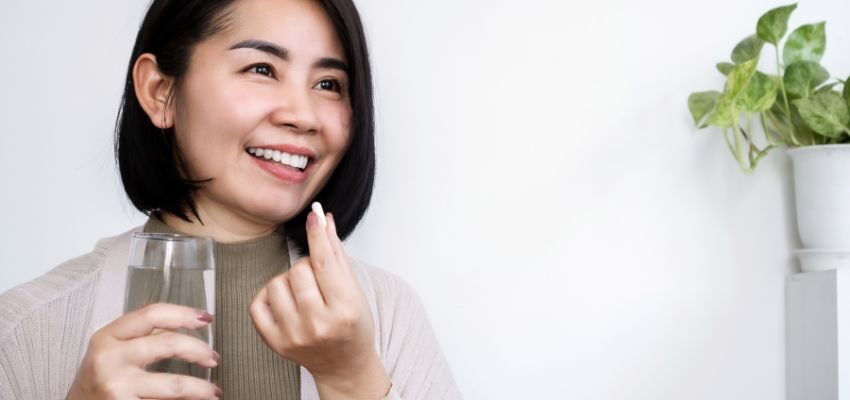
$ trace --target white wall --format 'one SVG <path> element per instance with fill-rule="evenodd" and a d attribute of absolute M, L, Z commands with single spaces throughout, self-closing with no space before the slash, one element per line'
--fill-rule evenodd
<path fill-rule="evenodd" d="M 666 0 L 630 1 L 360 0 L 371 43 L 377 89 L 379 171 L 373 206 L 348 246 L 353 255 L 399 273 L 417 287 L 463 391 L 468 399 L 784 399 L 784 275 L 798 268 L 789 252 L 799 245 L 795 232 L 789 162 L 781 150 L 774 153 L 750 176 L 742 176 L 717 131 L 695 131 L 685 106 L 689 92 L 722 87 L 722 78 L 712 66 L 725 59 L 736 42 L 753 31 L 760 13 L 783 3 L 751 0 L 682 1 Z M 144 7 L 140 2 L 107 0 L 76 2 L 44 1 L 4 1 L 0 22 L 1 77 L 0 113 L 5 131 L 0 137 L 0 207 L 4 210 L 2 290 L 37 276 L 63 260 L 90 250 L 97 238 L 121 232 L 145 220 L 124 199 L 112 162 L 111 135 L 127 59 Z M 826 66 L 842 78 L 850 74 L 849 2 L 841 0 L 804 1 L 792 18 L 792 26 L 828 18 Z"/>

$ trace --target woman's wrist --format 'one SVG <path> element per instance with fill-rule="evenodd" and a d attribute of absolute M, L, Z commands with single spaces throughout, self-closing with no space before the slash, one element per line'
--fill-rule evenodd
<path fill-rule="evenodd" d="M 392 385 L 390 378 L 382 364 L 376 356 L 372 361 L 355 370 L 333 375 L 313 375 L 317 387 L 320 399 L 325 400 L 358 400 L 369 399 L 382 400 L 388 396 Z"/>

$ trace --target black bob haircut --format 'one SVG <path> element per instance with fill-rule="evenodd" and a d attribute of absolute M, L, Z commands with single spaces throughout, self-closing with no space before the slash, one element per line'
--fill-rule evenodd
<path fill-rule="evenodd" d="M 198 43 L 227 28 L 228 17 L 236 0 L 153 0 L 139 30 L 129 63 L 122 100 L 116 123 L 115 140 L 115 157 L 125 191 L 133 205 L 146 215 L 161 218 L 160 213 L 167 212 L 189 222 L 188 211 L 200 220 L 191 194 L 209 180 L 189 180 L 185 160 L 175 143 L 173 132 L 166 134 L 154 125 L 139 104 L 133 84 L 133 66 L 142 53 L 152 53 L 156 58 L 161 72 L 174 80 L 178 95 L 181 80 L 187 71 L 192 50 Z M 313 200 L 321 202 L 326 210 L 333 212 L 339 238 L 344 239 L 350 235 L 364 215 L 370 203 L 375 178 L 374 112 L 371 70 L 365 36 L 359 14 L 352 0 L 317 0 L 326 11 L 343 46 L 349 66 L 350 97 L 352 112 L 350 143 L 347 151 L 331 176 Z M 287 236 L 303 254 L 308 254 L 305 223 L 311 207 L 305 206 L 301 212 L 283 224 Z"/>

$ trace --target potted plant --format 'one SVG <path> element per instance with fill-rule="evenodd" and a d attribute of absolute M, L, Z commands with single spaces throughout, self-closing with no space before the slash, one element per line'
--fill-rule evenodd
<path fill-rule="evenodd" d="M 711 126 L 719 128 L 728 147 L 743 172 L 750 173 L 770 150 L 784 145 L 793 162 L 798 229 L 805 250 L 798 251 L 804 270 L 831 269 L 850 264 L 850 180 L 847 175 L 850 170 L 850 82 L 832 76 L 820 63 L 826 47 L 825 22 L 801 25 L 786 36 L 789 18 L 798 5 L 792 4 L 768 10 L 756 23 L 756 33 L 740 41 L 733 49 L 730 62 L 719 62 L 716 67 L 727 78 L 723 90 L 699 92 L 690 95 L 688 105 L 696 126 L 701 129 Z M 759 71 L 758 66 L 766 44 L 775 62 L 775 73 Z"/>

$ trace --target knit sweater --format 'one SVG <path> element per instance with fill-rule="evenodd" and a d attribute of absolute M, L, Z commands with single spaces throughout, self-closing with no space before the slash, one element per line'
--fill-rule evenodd
<path fill-rule="evenodd" d="M 131 234 L 142 230 L 141 226 L 119 235 L 99 240 L 93 251 L 63 263 L 37 279 L 18 286 L 0 295 L 0 400 L 55 400 L 64 399 L 85 353 L 91 336 L 98 329 L 121 315 L 122 311 Z M 435 336 L 421 301 L 410 285 L 394 274 L 352 258 L 352 266 L 369 303 L 373 318 L 376 350 L 393 384 L 389 399 L 456 400 L 462 397 Z M 304 367 L 300 367 L 300 392 L 302 400 L 318 400 L 319 396 L 312 376 Z M 301 256 L 290 241 L 287 245 L 292 264 Z"/>

